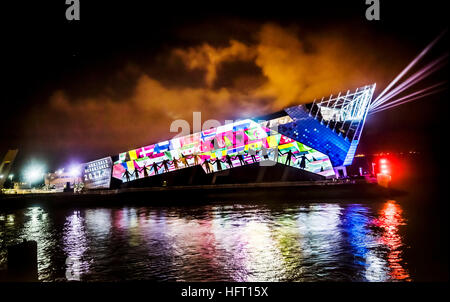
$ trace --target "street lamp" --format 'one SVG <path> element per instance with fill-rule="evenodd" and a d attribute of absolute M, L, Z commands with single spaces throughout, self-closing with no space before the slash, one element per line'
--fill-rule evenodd
<path fill-rule="evenodd" d="M 35 182 L 41 179 L 45 173 L 44 172 L 44 167 L 41 165 L 31 165 L 25 169 L 24 174 L 26 181 L 30 183 L 30 185 L 34 182 Z"/>
<path fill-rule="evenodd" d="M 69 167 L 69 172 L 70 176 L 74 177 L 78 177 L 81 173 L 80 169 L 80 165 L 79 164 L 75 164 Z"/>

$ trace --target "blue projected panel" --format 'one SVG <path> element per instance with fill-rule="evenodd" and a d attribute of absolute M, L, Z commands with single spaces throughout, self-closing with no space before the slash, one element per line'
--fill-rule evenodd
<path fill-rule="evenodd" d="M 298 106 L 290 107 L 285 109 L 288 115 L 292 118 L 294 122 L 282 125 L 279 126 L 278 131 L 282 134 L 287 136 L 295 140 L 303 143 L 329 156 L 333 166 L 340 166 L 344 164 L 351 144 L 349 140 L 345 138 L 321 123 L 304 110 L 304 106 Z"/>

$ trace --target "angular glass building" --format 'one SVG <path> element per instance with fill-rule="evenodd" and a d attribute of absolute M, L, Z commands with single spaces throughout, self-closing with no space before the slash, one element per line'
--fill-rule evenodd
<path fill-rule="evenodd" d="M 257 165 L 263 167 L 278 165 L 285 165 L 326 178 L 336 177 L 337 170 L 352 163 L 363 128 L 375 87 L 375 84 L 342 93 L 307 104 L 290 107 L 261 119 L 246 119 L 182 137 L 176 138 L 124 152 L 115 157 L 112 169 L 112 177 L 123 182 L 127 182 L 194 167 L 201 167 L 205 174 L 210 174 L 251 165 Z"/>

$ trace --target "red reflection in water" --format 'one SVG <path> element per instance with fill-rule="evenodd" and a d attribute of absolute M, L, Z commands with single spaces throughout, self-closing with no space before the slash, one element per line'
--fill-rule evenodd
<path fill-rule="evenodd" d="M 401 262 L 403 261 L 401 248 L 403 247 L 402 239 L 399 233 L 399 226 L 406 224 L 402 216 L 402 208 L 393 200 L 389 200 L 380 212 L 379 218 L 374 221 L 375 225 L 383 229 L 383 234 L 381 238 L 383 244 L 389 248 L 387 259 L 389 266 L 391 279 L 397 280 L 410 281 L 410 276 L 407 270 L 402 267 Z"/>

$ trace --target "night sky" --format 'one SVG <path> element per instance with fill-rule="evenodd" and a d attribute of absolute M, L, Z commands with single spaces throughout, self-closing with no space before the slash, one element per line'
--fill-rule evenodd
<path fill-rule="evenodd" d="M 346 7 L 336 1 L 302 4 L 297 1 L 280 1 L 265 3 L 260 1 L 186 2 L 181 5 L 174 2 L 145 4 L 131 1 L 81 1 L 81 21 L 65 20 L 65 0 L 55 1 L 24 1 L 2 5 L 2 85 L 0 131 L 0 157 L 10 148 L 19 148 L 18 167 L 32 159 L 44 161 L 50 171 L 72 162 L 87 161 L 115 154 L 172 137 L 169 128 L 172 121 L 182 118 L 192 122 L 192 111 L 201 111 L 203 120 L 216 119 L 223 123 L 227 119 L 257 116 L 277 111 L 285 107 L 377 82 L 376 95 L 432 40 L 447 26 L 447 11 L 440 2 L 428 1 L 418 4 L 408 1 L 381 1 L 381 21 L 365 20 L 365 1 L 346 1 Z M 413 150 L 425 152 L 437 161 L 442 147 L 442 138 L 447 137 L 448 89 L 438 94 L 370 117 L 366 124 L 358 152 L 403 151 Z M 423 63 L 429 62 L 447 51 L 448 35 L 423 59 Z M 424 87 L 446 79 L 449 71 L 445 68 L 416 87 Z"/>

